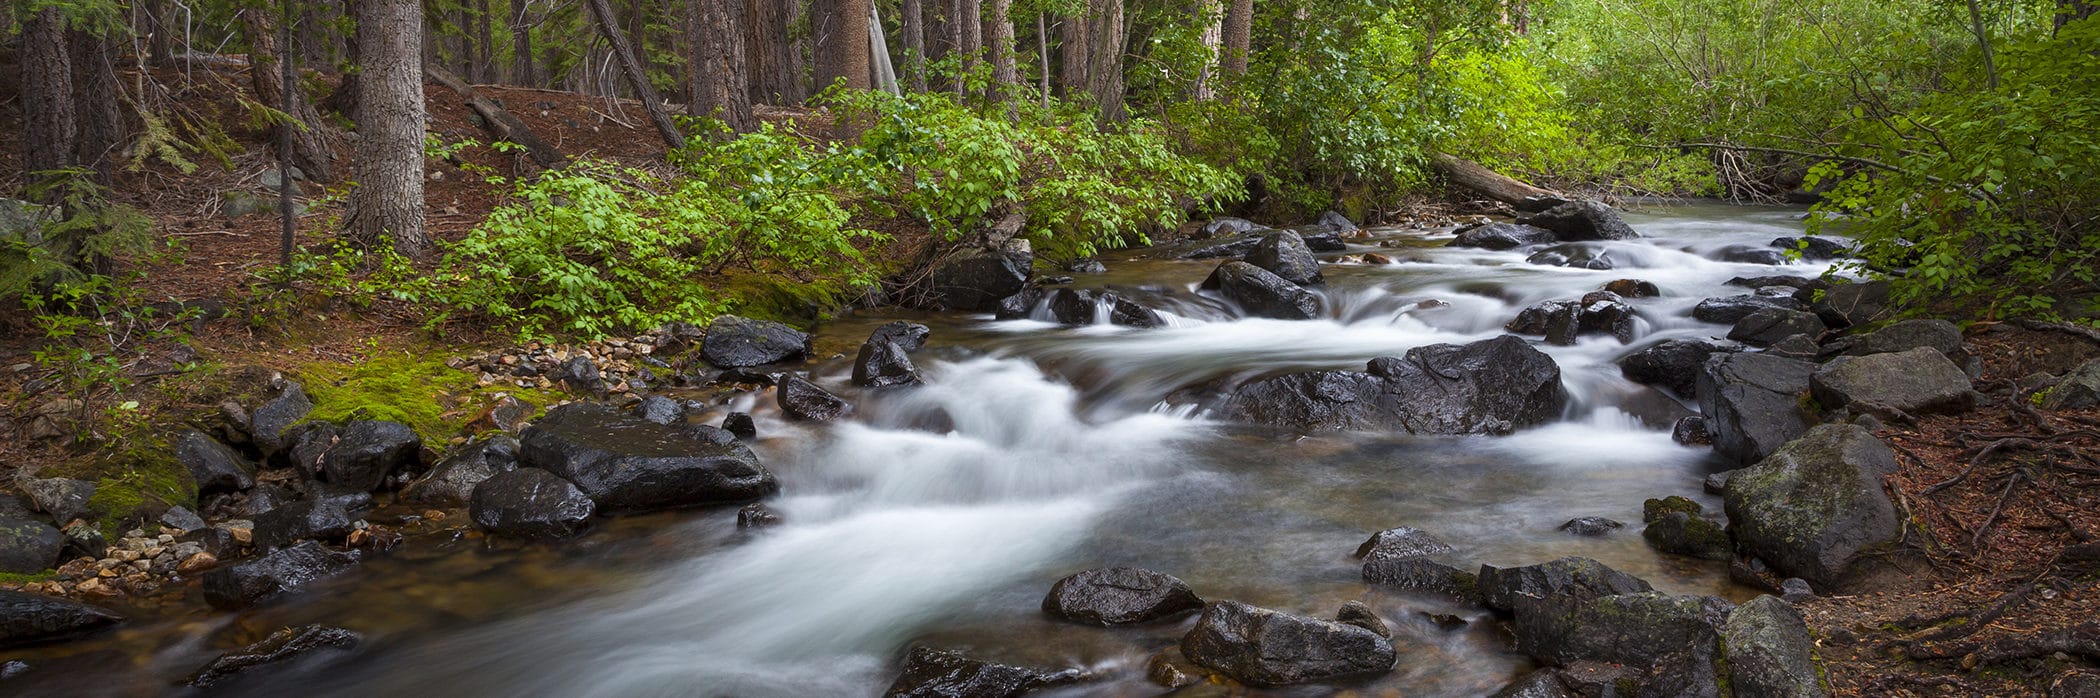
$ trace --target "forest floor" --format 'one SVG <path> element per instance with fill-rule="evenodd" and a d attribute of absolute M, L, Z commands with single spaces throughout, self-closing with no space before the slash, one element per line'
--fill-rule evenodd
<path fill-rule="evenodd" d="M 1899 452 L 1902 471 L 1887 483 L 1913 526 L 1905 547 L 1919 551 L 1907 584 L 1871 593 L 1813 599 L 1802 606 L 1819 642 L 1827 676 L 1841 695 L 2040 695 L 2063 668 L 2100 655 L 2100 587 L 2093 572 L 2100 554 L 2100 411 L 2041 414 L 2015 406 L 2024 397 L 2012 384 L 2034 372 L 2061 373 L 2100 354 L 2100 342 L 2063 332 L 1994 324 L 1970 329 L 1970 340 L 1985 362 L 1979 388 L 1995 397 L 1975 412 L 1892 427 L 1879 434 Z M 179 388 L 152 390 L 172 367 L 199 362 L 216 367 L 355 365 L 382 357 L 470 355 L 505 348 L 508 339 L 454 326 L 437 335 L 423 326 L 418 307 L 380 302 L 367 307 L 301 307 L 299 312 L 260 314 L 257 299 L 271 297 L 263 273 L 278 261 L 280 222 L 262 176 L 275 168 L 258 121 L 235 95 L 246 94 L 244 68 L 221 65 L 195 70 L 187 80 L 170 70 L 154 75 L 163 85 L 187 85 L 161 97 L 197 123 L 219 124 L 236 147 L 221 162 L 193 153 L 202 165 L 192 174 L 154 163 L 118 172 L 115 195 L 153 218 L 169 252 L 131 261 L 144 302 L 207 308 L 224 317 L 125 347 L 123 371 L 145 388 L 125 395 L 167 415 L 212 408 Z M 664 149 L 636 102 L 541 90 L 476 86 L 522 119 L 538 136 L 571 157 L 594 157 L 646 168 L 661 168 Z M 0 420 L 0 462 L 30 465 L 78 460 L 104 440 L 73 446 L 27 438 L 28 426 L 56 392 L 34 357 L 47 340 L 17 307 L 0 314 L 0 401 L 13 419 Z M 488 176 L 518 176 L 533 169 L 522 154 L 503 154 L 484 146 L 460 148 L 452 161 L 433 166 L 426 189 L 432 237 L 456 241 L 505 200 L 505 189 Z M 447 143 L 489 140 L 462 99 L 434 83 L 427 88 L 431 132 Z M 300 219 L 297 244 L 308 249 L 329 242 L 342 208 L 334 190 L 308 182 L 301 193 L 316 205 Z M 19 191 L 19 100 L 0 103 L 0 190 Z M 761 108 L 764 119 L 822 126 L 821 113 Z M 338 143 L 339 179 L 347 179 L 350 147 Z M 12 89 L 13 74 L 0 74 L 0 93 Z M 891 231 L 903 245 L 914 244 L 910 231 Z"/>

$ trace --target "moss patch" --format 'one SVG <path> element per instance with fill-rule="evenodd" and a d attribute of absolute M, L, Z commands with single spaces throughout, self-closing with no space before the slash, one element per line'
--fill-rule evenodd
<path fill-rule="evenodd" d="M 31 583 L 38 583 L 47 581 L 56 576 L 55 570 L 46 570 L 33 573 L 0 573 L 0 585 L 18 586 Z"/>
<path fill-rule="evenodd" d="M 409 426 L 430 443 L 437 444 L 463 432 L 465 424 L 477 416 L 479 406 L 493 402 L 497 393 L 507 393 L 536 405 L 550 405 L 562 399 L 560 393 L 519 388 L 513 384 L 478 385 L 475 374 L 446 366 L 447 352 L 427 348 L 423 350 L 389 349 L 354 363 L 319 362 L 295 368 L 293 372 L 315 405 L 307 420 L 341 422 L 357 419 L 391 420 Z"/>
<path fill-rule="evenodd" d="M 830 319 L 849 304 L 858 293 L 835 279 L 818 279 L 806 282 L 769 274 L 743 274 L 722 279 L 716 287 L 731 312 L 756 319 L 771 320 L 804 327 Z"/>
<path fill-rule="evenodd" d="M 99 454 L 68 461 L 46 471 L 46 476 L 75 478 L 95 482 L 96 490 L 87 503 L 90 517 L 106 537 L 115 538 L 128 528 L 144 522 L 173 506 L 197 507 L 197 489 L 192 476 L 174 457 L 172 447 L 166 439 L 143 427 L 124 434 L 116 447 Z"/>

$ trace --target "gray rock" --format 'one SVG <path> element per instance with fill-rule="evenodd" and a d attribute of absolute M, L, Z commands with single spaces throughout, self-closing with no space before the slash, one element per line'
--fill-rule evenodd
<path fill-rule="evenodd" d="M 1552 231 L 1532 226 L 1502 223 L 1490 223 L 1461 230 L 1449 246 L 1476 248 L 1501 251 L 1537 244 L 1556 242 L 1559 240 Z"/>
<path fill-rule="evenodd" d="M 1779 357 L 1810 361 L 1817 360 L 1822 349 L 1811 336 L 1804 334 L 1798 334 L 1783 338 L 1765 347 L 1764 353 Z"/>
<path fill-rule="evenodd" d="M 2087 409 L 2100 406 L 2100 360 L 2092 360 L 2084 363 L 2059 380 L 2043 397 L 2042 406 L 2047 409 L 2056 410 Z"/>
<path fill-rule="evenodd" d="M 1580 698 L 1581 694 L 1572 691 L 1560 680 L 1558 672 L 1550 669 L 1539 669 L 1526 674 L 1507 686 L 1493 694 L 1490 698 Z"/>
<path fill-rule="evenodd" d="M 1222 235 L 1237 235 L 1255 231 L 1268 229 L 1268 227 L 1242 218 L 1230 217 L 1219 217 L 1208 222 L 1200 229 L 1198 237 L 1205 239 Z"/>
<path fill-rule="evenodd" d="M 1929 347 L 1941 353 L 1959 365 L 1967 362 L 1968 356 L 1959 328 L 1949 321 L 1937 319 L 1915 319 L 1896 322 L 1873 332 L 1838 338 L 1829 342 L 1823 349 L 1825 358 L 1841 356 L 1864 356 L 1876 354 L 1902 352 L 1921 347 Z"/>
<path fill-rule="evenodd" d="M 1896 459 L 1888 447 L 1863 428 L 1850 425 L 1822 425 L 1752 466 L 1738 471 L 1728 482 L 1724 497 L 1739 549 L 1762 559 L 1784 575 L 1799 577 L 1824 590 L 1842 587 L 1862 554 L 1895 540 L 1900 533 L 1900 521 L 1882 487 L 1882 478 L 1897 471 Z"/>
<path fill-rule="evenodd" d="M 1672 429 L 1672 438 L 1675 443 L 1687 446 L 1710 446 L 1712 441 L 1705 417 L 1694 415 L 1681 418 L 1674 423 Z"/>
<path fill-rule="evenodd" d="M 1732 550 L 1728 536 L 1720 525 L 1710 520 L 1682 512 L 1673 512 L 1648 524 L 1641 534 L 1649 546 L 1659 552 L 1708 560 L 1724 561 L 1732 558 Z"/>
<path fill-rule="evenodd" d="M 1506 568 L 1483 565 L 1478 575 L 1478 587 L 1485 606 L 1498 611 L 1512 611 L 1516 599 L 1523 597 L 1554 599 L 1564 602 L 1572 602 L 1605 596 L 1649 591 L 1653 588 L 1644 580 L 1616 570 L 1595 560 L 1578 557 L 1566 557 L 1540 564 Z"/>
<path fill-rule="evenodd" d="M 237 492 L 254 486 L 253 468 L 242 456 L 226 445 L 197 430 L 184 430 L 177 436 L 175 446 L 175 459 L 187 469 L 197 486 L 200 494 Z"/>
<path fill-rule="evenodd" d="M 1805 602 L 1815 597 L 1812 586 L 1805 580 L 1798 578 L 1791 577 L 1784 580 L 1781 585 L 1782 599 L 1789 603 L 1797 604 Z"/>
<path fill-rule="evenodd" d="M 523 434 L 518 464 L 543 469 L 565 478 L 592 498 L 600 512 L 632 512 L 751 501 L 777 492 L 778 482 L 751 450 L 726 431 L 703 425 L 660 425 L 636 419 L 603 406 L 577 403 L 556 408 Z"/>
<path fill-rule="evenodd" d="M 1382 637 L 1390 639 L 1392 634 L 1390 629 L 1376 612 L 1363 602 L 1351 600 L 1345 603 L 1337 613 L 1336 622 L 1359 627 L 1369 630 Z"/>
<path fill-rule="evenodd" d="M 162 526 L 176 529 L 185 533 L 207 528 L 207 524 L 199 515 L 185 507 L 175 506 L 168 509 L 160 518 L 159 522 Z"/>
<path fill-rule="evenodd" d="M 1970 378 L 1939 352 L 1929 347 L 1919 347 L 1908 351 L 1857 356 L 1841 356 L 1817 368 L 1811 379 L 1812 394 L 1824 409 L 1846 408 L 1856 412 L 1875 413 L 1893 410 L 1908 415 L 1965 412 L 1973 407 L 1974 397 Z"/>
<path fill-rule="evenodd" d="M 1808 362 L 1761 354 L 1721 354 L 1710 357 L 1698 375 L 1695 392 L 1717 452 L 1739 463 L 1753 463 L 1774 451 L 1781 445 L 1805 433 L 1809 424 L 1801 406 L 1801 396 L 1806 393 L 1816 365 Z"/>
<path fill-rule="evenodd" d="M 1358 232 L 1360 228 L 1357 224 L 1342 213 L 1330 210 L 1322 213 L 1315 224 L 1332 232 L 1346 234 Z"/>
<path fill-rule="evenodd" d="M 906 659 L 901 674 L 884 693 L 885 698 L 1015 698 L 1040 689 L 1075 683 L 1084 679 L 1084 674 L 1077 670 L 1051 671 L 991 663 L 969 658 L 959 653 L 923 647 L 915 647 Z"/>
<path fill-rule="evenodd" d="M 903 321 L 893 321 L 880 326 L 872 332 L 869 341 L 884 341 L 894 343 L 907 352 L 914 352 L 923 348 L 930 336 L 930 328 L 922 324 Z"/>
<path fill-rule="evenodd" d="M 100 559 L 106 557 L 108 547 L 106 538 L 97 526 L 81 521 L 60 531 L 64 541 L 59 559 L 69 559 L 82 556 Z"/>
<path fill-rule="evenodd" d="M 88 502 L 96 491 L 95 483 L 75 479 L 57 478 L 27 480 L 21 486 L 36 509 L 51 516 L 53 520 L 62 524 L 82 518 L 89 513 Z"/>
<path fill-rule="evenodd" d="M 586 529 L 595 510 L 594 502 L 584 493 L 566 480 L 543 470 L 524 468 L 498 474 L 482 482 L 472 490 L 470 517 L 482 529 L 494 535 L 535 540 L 553 540 L 574 536 Z"/>
<path fill-rule="evenodd" d="M 1730 612 L 1725 624 L 1725 648 L 1730 685 L 1737 695 L 1779 698 L 1820 698 L 1830 694 L 1819 678 L 1819 672 L 1813 658 L 1814 644 L 1806 624 L 1799 612 L 1786 602 L 1770 596 L 1760 596 Z"/>
<path fill-rule="evenodd" d="M 1202 284 L 1202 288 L 1215 291 L 1251 316 L 1289 320 L 1307 320 L 1321 317 L 1322 303 L 1320 297 L 1262 268 L 1243 262 L 1226 262 L 1217 268 Z"/>
<path fill-rule="evenodd" d="M 1599 537 L 1608 535 L 1622 528 L 1624 523 L 1604 517 L 1588 516 L 1572 519 L 1559 526 L 1558 530 L 1581 536 L 1592 537 Z"/>
<path fill-rule="evenodd" d="M 1515 219 L 1518 224 L 1529 225 L 1552 231 L 1561 241 L 1619 240 L 1632 239 L 1640 237 L 1611 207 L 1596 201 L 1577 201 L 1564 204 L 1545 211 Z"/>
<path fill-rule="evenodd" d="M 282 437 L 286 429 L 304 420 L 314 407 L 300 384 L 292 381 L 282 381 L 260 404 L 249 410 L 250 421 L 248 431 L 257 448 L 266 456 L 273 455 L 287 446 Z"/>
<path fill-rule="evenodd" d="M 1369 559 L 1363 565 L 1361 571 L 1363 581 L 1373 585 L 1439 595 L 1464 603 L 1471 604 L 1480 602 L 1476 575 L 1428 559 L 1417 558 L 1402 558 Z"/>
<path fill-rule="evenodd" d="M 1297 232 L 1282 230 L 1266 234 L 1246 255 L 1243 261 L 1269 271 L 1278 277 L 1295 284 L 1304 285 L 1321 284 L 1323 280 L 1319 263 L 1302 237 Z"/>
<path fill-rule="evenodd" d="M 810 336 L 784 324 L 729 315 L 725 315 L 713 320 L 701 345 L 701 357 L 714 367 L 735 368 L 764 365 L 807 357 L 809 349 Z"/>
<path fill-rule="evenodd" d="M 10 648 L 75 639 L 100 632 L 124 621 L 124 617 L 105 609 L 60 598 L 10 591 L 0 590 L 0 648 Z"/>
<path fill-rule="evenodd" d="M 776 402 L 787 416 L 798 421 L 823 422 L 844 416 L 852 412 L 852 405 L 843 399 L 826 391 L 804 378 L 791 375 L 782 378 L 776 389 Z"/>
<path fill-rule="evenodd" d="M 1226 600 L 1209 604 L 1191 631 L 1181 641 L 1182 652 L 1190 661 L 1256 687 L 1288 686 L 1390 672 L 1397 657 L 1390 640 L 1362 627 L 1289 614 Z"/>
<path fill-rule="evenodd" d="M 9 514 L 0 514 L 0 573 L 33 574 L 52 568 L 58 563 L 65 541 L 59 529 L 41 521 Z"/>
<path fill-rule="evenodd" d="M 1886 281 L 1869 281 L 1867 282 L 1828 284 L 1818 287 L 1804 287 L 1803 295 L 1813 296 L 1802 299 L 1810 302 L 1810 309 L 1821 317 L 1829 327 L 1841 329 L 1863 325 L 1885 318 L 1888 314 L 1890 287 Z"/>
<path fill-rule="evenodd" d="M 254 518 L 253 542 L 259 549 L 270 550 L 285 547 L 304 540 L 340 541 L 355 529 L 355 521 L 343 504 L 334 500 L 322 499 L 286 503 L 261 513 Z"/>
<path fill-rule="evenodd" d="M 448 458 L 438 463 L 429 473 L 413 482 L 404 491 L 403 496 L 410 501 L 438 504 L 464 504 L 471 497 L 474 487 L 489 478 L 515 468 L 519 445 L 517 440 L 507 435 L 498 435 L 470 443 Z"/>
<path fill-rule="evenodd" d="M 1775 265 L 1784 265 L 1789 261 L 1784 253 L 1779 250 L 1742 245 L 1736 245 L 1722 249 L 1718 255 L 1718 260 L 1723 262 L 1747 264 Z"/>
<path fill-rule="evenodd" d="M 862 345 L 855 359 L 852 380 L 855 385 L 866 387 L 888 387 L 919 384 L 920 380 L 915 367 L 906 350 L 891 341 L 877 341 L 872 339 Z"/>
<path fill-rule="evenodd" d="M 682 421 L 685 417 L 685 406 L 680 401 L 660 395 L 651 395 L 641 399 L 632 409 L 637 417 L 646 421 L 664 425 L 669 425 Z"/>
<path fill-rule="evenodd" d="M 1774 308 L 1788 310 L 1805 310 L 1808 306 L 1788 296 L 1772 296 L 1756 294 L 1709 298 L 1696 305 L 1692 314 L 1695 319 L 1705 322 L 1727 325 L 1734 325 L 1757 311 Z"/>
<path fill-rule="evenodd" d="M 348 490 L 371 491 L 383 487 L 394 474 L 414 469 L 419 464 L 422 447 L 421 437 L 410 427 L 396 422 L 379 420 L 358 420 L 346 424 L 335 443 L 320 459 L 319 472 L 323 480 Z"/>
<path fill-rule="evenodd" d="M 1113 567 L 1085 571 L 1063 578 L 1054 584 L 1042 602 L 1042 609 L 1053 617 L 1076 623 L 1105 626 L 1144 623 L 1179 617 L 1203 608 L 1204 602 L 1181 579 L 1148 570 L 1128 567 Z"/>
<path fill-rule="evenodd" d="M 359 634 L 339 627 L 310 625 L 295 628 L 289 627 L 279 629 L 261 641 L 223 654 L 191 675 L 185 682 L 189 686 L 204 688 L 216 685 L 234 677 L 288 662 L 298 661 L 303 664 L 337 658 L 355 648 L 364 639 Z"/>
<path fill-rule="evenodd" d="M 1702 489 L 1708 494 L 1719 495 L 1724 493 L 1726 485 L 1736 471 L 1731 469 L 1710 474 L 1704 478 Z"/>
<path fill-rule="evenodd" d="M 1673 339 L 1656 343 L 1629 354 L 1617 362 L 1623 375 L 1634 382 L 1662 387 L 1684 397 L 1695 396 L 1698 375 L 1708 358 L 1715 354 L 1730 352 L 1728 348 L 1712 343 L 1695 340 Z"/>
<path fill-rule="evenodd" d="M 1022 292 L 1032 274 L 1033 255 L 1026 242 L 1016 240 L 997 250 L 968 250 L 955 255 L 937 266 L 932 278 L 935 291 L 941 306 L 952 310 L 986 312 L 996 311 L 1000 300 Z"/>
<path fill-rule="evenodd" d="M 1689 650 L 1708 658 L 1719 657 L 1720 630 L 1733 607 L 1723 599 L 1707 596 L 1673 596 L 1659 592 L 1647 591 L 1605 596 L 1569 603 L 1565 600 L 1526 596 L 1515 597 L 1513 631 L 1518 649 L 1545 664 L 1563 666 L 1580 661 L 1595 661 L 1638 667 L 1654 666 L 1677 651 Z"/>
<path fill-rule="evenodd" d="M 1501 434 L 1559 418 L 1567 398 L 1560 379 L 1560 369 L 1551 358 L 1517 337 L 1508 335 L 1464 345 L 1440 344 L 1414 348 L 1403 358 L 1383 357 L 1370 362 L 1365 372 L 1321 371 L 1281 375 L 1248 383 L 1232 392 L 1216 412 L 1222 417 L 1303 430 L 1401 430 L 1418 434 Z"/>
<path fill-rule="evenodd" d="M 1753 346 L 1769 346 L 1789 337 L 1799 335 L 1818 336 L 1828 329 L 1819 317 L 1810 312 L 1775 308 L 1765 308 L 1754 312 L 1737 322 L 1727 338 Z"/>
<path fill-rule="evenodd" d="M 340 574 L 355 566 L 358 560 L 355 554 L 332 550 L 317 542 L 307 541 L 240 564 L 219 567 L 204 574 L 201 585 L 205 599 L 215 608 L 232 610 L 246 607 L 281 594 L 299 590 L 316 581 Z"/>
<path fill-rule="evenodd" d="M 1355 557 L 1368 560 L 1401 559 L 1432 556 L 1449 552 L 1454 549 L 1426 532 L 1410 527 L 1399 527 L 1376 533 L 1364 542 L 1355 552 Z"/>

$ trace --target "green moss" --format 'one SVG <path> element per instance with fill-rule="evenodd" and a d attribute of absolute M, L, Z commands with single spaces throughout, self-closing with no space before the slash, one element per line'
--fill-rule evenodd
<path fill-rule="evenodd" d="M 97 485 L 87 504 L 90 517 L 106 537 L 115 538 L 128 528 L 169 507 L 180 506 L 195 508 L 197 504 L 197 489 L 191 474 L 174 458 L 172 446 L 163 438 L 142 427 L 126 434 L 116 442 L 118 446 L 101 454 L 60 464 L 51 471 L 53 476 L 89 480 Z"/>
<path fill-rule="evenodd" d="M 0 573 L 0 585 L 20 585 L 47 581 L 54 577 L 56 573 L 53 569 L 32 573 Z"/>
<path fill-rule="evenodd" d="M 747 274 L 725 278 L 716 287 L 730 312 L 755 319 L 771 320 L 805 327 L 831 318 L 847 306 L 857 294 L 856 290 L 836 280 L 820 279 L 807 282 L 771 274 Z"/>
<path fill-rule="evenodd" d="M 1643 501 L 1644 523 L 1652 523 L 1672 513 L 1683 512 L 1694 518 L 1698 517 L 1703 511 L 1703 506 L 1697 502 L 1685 497 L 1675 495 L 1657 499 L 1653 498 Z"/>
<path fill-rule="evenodd" d="M 492 402 L 496 393 L 508 393 L 536 405 L 550 405 L 562 398 L 555 392 L 521 388 L 509 383 L 479 386 L 475 374 L 446 366 L 447 353 L 441 350 L 388 350 L 354 363 L 323 362 L 297 367 L 290 373 L 300 381 L 315 406 L 307 420 L 341 422 L 357 419 L 389 420 L 409 426 L 430 443 L 439 443 L 462 432 L 466 424 L 477 416 L 478 406 Z"/>

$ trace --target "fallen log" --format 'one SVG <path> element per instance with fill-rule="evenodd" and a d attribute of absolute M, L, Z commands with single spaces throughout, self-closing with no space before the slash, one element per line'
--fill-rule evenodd
<path fill-rule="evenodd" d="M 458 77 L 441 67 L 426 65 L 424 69 L 427 76 L 458 94 L 482 120 L 482 125 L 492 138 L 522 145 L 536 164 L 545 169 L 558 169 L 568 164 L 568 158 L 557 149 L 540 139 L 519 119 L 494 101 L 481 94 Z"/>
<path fill-rule="evenodd" d="M 1525 200 L 1541 197 L 1561 197 L 1558 193 L 1537 187 L 1513 178 L 1502 175 L 1476 163 L 1444 153 L 1433 153 L 1431 159 L 1432 167 L 1456 184 L 1478 192 L 1492 199 L 1515 207 L 1521 205 Z"/>

